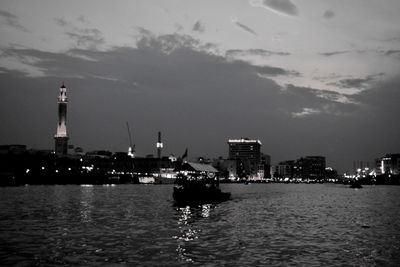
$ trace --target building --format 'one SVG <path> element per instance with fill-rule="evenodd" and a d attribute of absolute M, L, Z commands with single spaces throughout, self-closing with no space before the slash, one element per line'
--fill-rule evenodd
<path fill-rule="evenodd" d="M 379 158 L 375 160 L 376 164 L 376 166 L 375 170 L 376 174 L 399 175 L 400 173 L 400 154 L 387 154 L 383 157 Z"/>
<path fill-rule="evenodd" d="M 286 160 L 288 161 L 283 161 L 278 163 L 275 167 L 274 173 L 274 177 L 285 178 L 290 178 L 290 179 L 294 178 L 295 174 L 295 161 L 293 160 Z"/>
<path fill-rule="evenodd" d="M 157 152 L 157 158 L 160 159 L 161 159 L 161 153 L 163 148 L 163 144 L 161 140 L 161 133 L 159 130 L 158 135 L 158 140 L 156 144 Z"/>
<path fill-rule="evenodd" d="M 12 144 L 10 145 L 0 145 L 0 154 L 21 154 L 25 153 L 27 149 L 25 145 Z"/>
<path fill-rule="evenodd" d="M 326 163 L 325 157 L 321 156 L 306 156 L 308 157 L 303 157 L 297 160 L 296 162 L 295 171 L 294 175 L 298 178 L 309 179 L 315 179 L 319 180 L 324 178 L 325 177 L 325 173 Z"/>
<path fill-rule="evenodd" d="M 59 155 L 66 155 L 68 152 L 68 140 L 69 138 L 67 134 L 66 122 L 67 112 L 67 101 L 68 103 L 66 92 L 67 90 L 63 83 L 61 87 L 60 88 L 60 93 L 58 99 L 58 118 L 57 131 L 54 137 L 55 139 L 55 153 Z"/>
<path fill-rule="evenodd" d="M 263 168 L 263 175 L 259 176 L 261 177 L 266 178 L 271 178 L 271 156 L 266 154 L 261 153 L 261 162 L 260 166 Z"/>
<path fill-rule="evenodd" d="M 236 180 L 236 179 L 238 176 L 236 166 L 237 168 L 236 160 L 228 159 L 224 159 L 221 157 L 217 159 L 214 159 L 212 164 L 219 172 L 220 177 L 226 178 L 227 179 Z"/>
<path fill-rule="evenodd" d="M 237 165 L 236 170 L 239 177 L 259 176 L 259 171 L 265 169 L 261 164 L 261 146 L 262 144 L 260 140 L 256 139 L 241 138 L 241 139 L 228 139 L 229 153 L 229 160 L 236 160 Z"/>

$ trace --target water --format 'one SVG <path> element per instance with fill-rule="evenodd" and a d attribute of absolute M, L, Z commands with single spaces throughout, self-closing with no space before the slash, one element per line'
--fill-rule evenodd
<path fill-rule="evenodd" d="M 112 186 L 33 186 L 0 188 L 0 266 L 64 265 L 179 266 L 270 266 L 276 265 L 319 266 L 324 265 L 335 266 L 400 266 L 400 186 L 366 186 L 362 189 L 350 189 L 342 185 L 324 184 L 307 185 L 301 184 L 228 184 L 222 186 L 223 191 L 232 191 L 232 200 L 215 205 L 210 204 L 194 207 L 175 207 L 172 200 L 172 185 L 122 185 Z"/>

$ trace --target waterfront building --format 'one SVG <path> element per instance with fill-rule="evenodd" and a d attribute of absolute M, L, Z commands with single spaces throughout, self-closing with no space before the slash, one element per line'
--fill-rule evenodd
<path fill-rule="evenodd" d="M 386 154 L 386 155 L 380 158 L 376 159 L 375 173 L 379 175 L 380 174 L 387 174 L 396 175 L 400 174 L 400 154 Z"/>
<path fill-rule="evenodd" d="M 66 155 L 68 152 L 68 140 L 69 138 L 67 134 L 66 120 L 67 116 L 67 102 L 68 102 L 66 93 L 67 89 L 66 89 L 64 82 L 60 88 L 60 93 L 58 99 L 58 118 L 57 131 L 54 137 L 55 139 L 55 153 L 61 155 Z"/>
<path fill-rule="evenodd" d="M 237 166 L 236 170 L 239 177 L 258 176 L 260 170 L 264 167 L 260 167 L 261 163 L 261 146 L 262 144 L 260 140 L 256 139 L 240 138 L 242 139 L 228 139 L 229 153 L 229 159 L 236 160 Z"/>
<path fill-rule="evenodd" d="M 271 178 L 271 156 L 263 153 L 261 155 L 261 164 L 259 165 L 262 169 L 262 173 L 261 175 L 261 170 L 259 171 L 260 173 L 260 177 L 263 178 Z"/>
<path fill-rule="evenodd" d="M 160 158 L 148 157 L 141 158 L 143 157 L 137 157 L 133 159 L 134 169 L 134 171 L 137 173 L 159 174 L 163 172 L 172 172 L 178 164 L 181 164 L 173 157 L 164 157 Z"/>
<path fill-rule="evenodd" d="M 325 157 L 321 156 L 306 156 L 308 157 L 303 157 L 297 160 L 296 162 L 295 171 L 294 175 L 298 178 L 309 179 L 315 179 L 319 180 L 324 178 L 325 176 L 326 161 Z"/>
<path fill-rule="evenodd" d="M 237 176 L 238 178 L 237 171 L 237 165 L 236 160 L 230 159 L 224 159 L 221 157 L 219 158 L 214 160 L 212 165 L 219 171 L 220 177 L 223 177 L 232 180 L 236 180 Z"/>
<path fill-rule="evenodd" d="M 21 154 L 25 153 L 27 149 L 25 145 L 12 144 L 10 145 L 0 145 L 0 154 Z"/>
<path fill-rule="evenodd" d="M 277 166 L 275 166 L 274 176 L 276 177 L 285 178 L 290 178 L 290 179 L 294 178 L 296 166 L 294 165 L 296 165 L 294 160 L 289 160 L 285 161 L 279 162 Z"/>

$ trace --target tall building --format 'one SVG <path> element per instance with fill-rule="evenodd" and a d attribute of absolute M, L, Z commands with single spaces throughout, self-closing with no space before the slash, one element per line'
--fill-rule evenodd
<path fill-rule="evenodd" d="M 380 158 L 376 159 L 376 173 L 379 174 L 391 174 L 396 175 L 400 174 L 400 154 L 386 154 L 385 156 Z"/>
<path fill-rule="evenodd" d="M 161 152 L 163 147 L 163 143 L 161 141 L 161 133 L 159 130 L 158 135 L 158 140 L 156 145 L 157 149 L 157 156 L 160 160 L 161 156 Z"/>
<path fill-rule="evenodd" d="M 260 169 L 261 157 L 261 141 L 257 139 L 257 140 L 253 139 L 253 140 L 246 138 L 239 139 L 228 139 L 229 151 L 229 159 L 236 160 L 237 164 L 237 174 L 241 177 L 252 175 L 256 175 Z"/>
<path fill-rule="evenodd" d="M 325 176 L 326 161 L 325 157 L 321 156 L 306 156 L 308 157 L 303 157 L 297 160 L 296 162 L 295 171 L 295 175 L 297 178 L 310 179 L 323 179 Z"/>
<path fill-rule="evenodd" d="M 60 88 L 60 93 L 58 99 L 58 117 L 57 132 L 55 135 L 55 153 L 61 155 L 66 155 L 68 151 L 68 140 L 69 138 L 67 134 L 66 122 L 67 112 L 67 101 L 68 103 L 66 92 L 66 88 L 63 83 L 61 87 Z"/>

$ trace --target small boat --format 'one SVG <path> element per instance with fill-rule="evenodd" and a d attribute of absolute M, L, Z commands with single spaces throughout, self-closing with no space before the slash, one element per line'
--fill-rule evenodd
<path fill-rule="evenodd" d="M 362 188 L 361 182 L 359 180 L 355 180 L 351 183 L 350 188 Z"/>
<path fill-rule="evenodd" d="M 177 204 L 193 204 L 214 203 L 219 202 L 226 201 L 230 199 L 231 193 L 227 192 L 222 192 L 219 186 L 218 181 L 204 177 L 191 179 L 185 176 L 181 176 L 177 178 L 176 183 L 173 189 L 173 198 Z"/>

